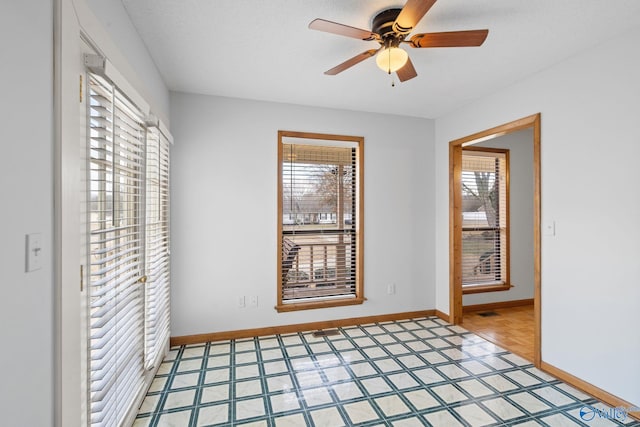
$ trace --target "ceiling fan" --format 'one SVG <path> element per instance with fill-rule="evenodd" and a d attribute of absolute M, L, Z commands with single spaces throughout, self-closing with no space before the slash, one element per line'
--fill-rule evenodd
<path fill-rule="evenodd" d="M 417 73 L 406 51 L 399 46 L 403 43 L 415 48 L 459 47 L 481 46 L 488 35 L 488 29 L 416 34 L 405 40 L 418 23 L 434 4 L 437 0 L 408 0 L 402 9 L 394 8 L 381 11 L 373 18 L 371 31 L 361 29 L 322 19 L 315 19 L 309 24 L 309 28 L 316 30 L 359 39 L 366 41 L 377 41 L 381 46 L 377 49 L 370 49 L 328 70 L 324 74 L 335 75 L 377 54 L 376 60 L 378 67 L 390 74 L 395 71 L 401 83 L 416 77 Z"/>

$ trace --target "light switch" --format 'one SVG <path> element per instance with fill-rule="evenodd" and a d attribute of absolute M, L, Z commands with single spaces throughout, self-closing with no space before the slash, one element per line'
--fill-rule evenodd
<path fill-rule="evenodd" d="M 26 272 L 31 272 L 42 268 L 42 259 L 43 255 L 42 240 L 42 233 L 34 233 L 26 235 Z"/>

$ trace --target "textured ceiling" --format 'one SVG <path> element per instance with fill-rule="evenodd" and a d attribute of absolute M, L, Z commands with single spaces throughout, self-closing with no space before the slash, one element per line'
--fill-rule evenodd
<path fill-rule="evenodd" d="M 391 77 L 378 69 L 373 57 L 336 76 L 325 76 L 323 72 L 359 53 L 378 46 L 376 42 L 367 42 L 307 29 L 309 22 L 317 17 L 369 30 L 373 16 L 382 9 L 401 6 L 405 3 L 390 0 L 121 0 L 146 45 L 170 90 L 176 91 L 432 118 L 440 116 L 535 73 L 579 52 L 631 29 L 640 23 L 640 0 L 439 0 L 412 33 L 489 28 L 489 35 L 483 46 L 467 48 L 407 49 L 419 76 L 391 87 Z"/>

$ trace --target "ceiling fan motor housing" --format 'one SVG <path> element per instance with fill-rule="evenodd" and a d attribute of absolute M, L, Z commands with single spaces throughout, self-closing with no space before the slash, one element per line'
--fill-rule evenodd
<path fill-rule="evenodd" d="M 403 41 L 406 34 L 398 33 L 394 28 L 394 24 L 402 9 L 396 8 L 384 10 L 376 15 L 373 19 L 372 24 L 372 32 L 381 36 L 381 44 L 386 47 L 396 47 Z"/>

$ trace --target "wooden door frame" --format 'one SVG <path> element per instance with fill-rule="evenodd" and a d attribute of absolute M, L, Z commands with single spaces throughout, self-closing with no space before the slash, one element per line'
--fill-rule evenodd
<path fill-rule="evenodd" d="M 462 291 L 462 197 L 461 191 L 455 191 L 461 184 L 462 147 L 472 142 L 479 142 L 495 138 L 524 129 L 533 129 L 534 210 L 534 340 L 534 365 L 539 368 L 541 364 L 541 210 L 541 179 L 540 156 L 541 114 L 538 113 L 452 141 L 449 147 L 449 245 L 450 275 L 450 309 L 449 320 L 453 325 L 462 323 L 463 314 Z"/>

